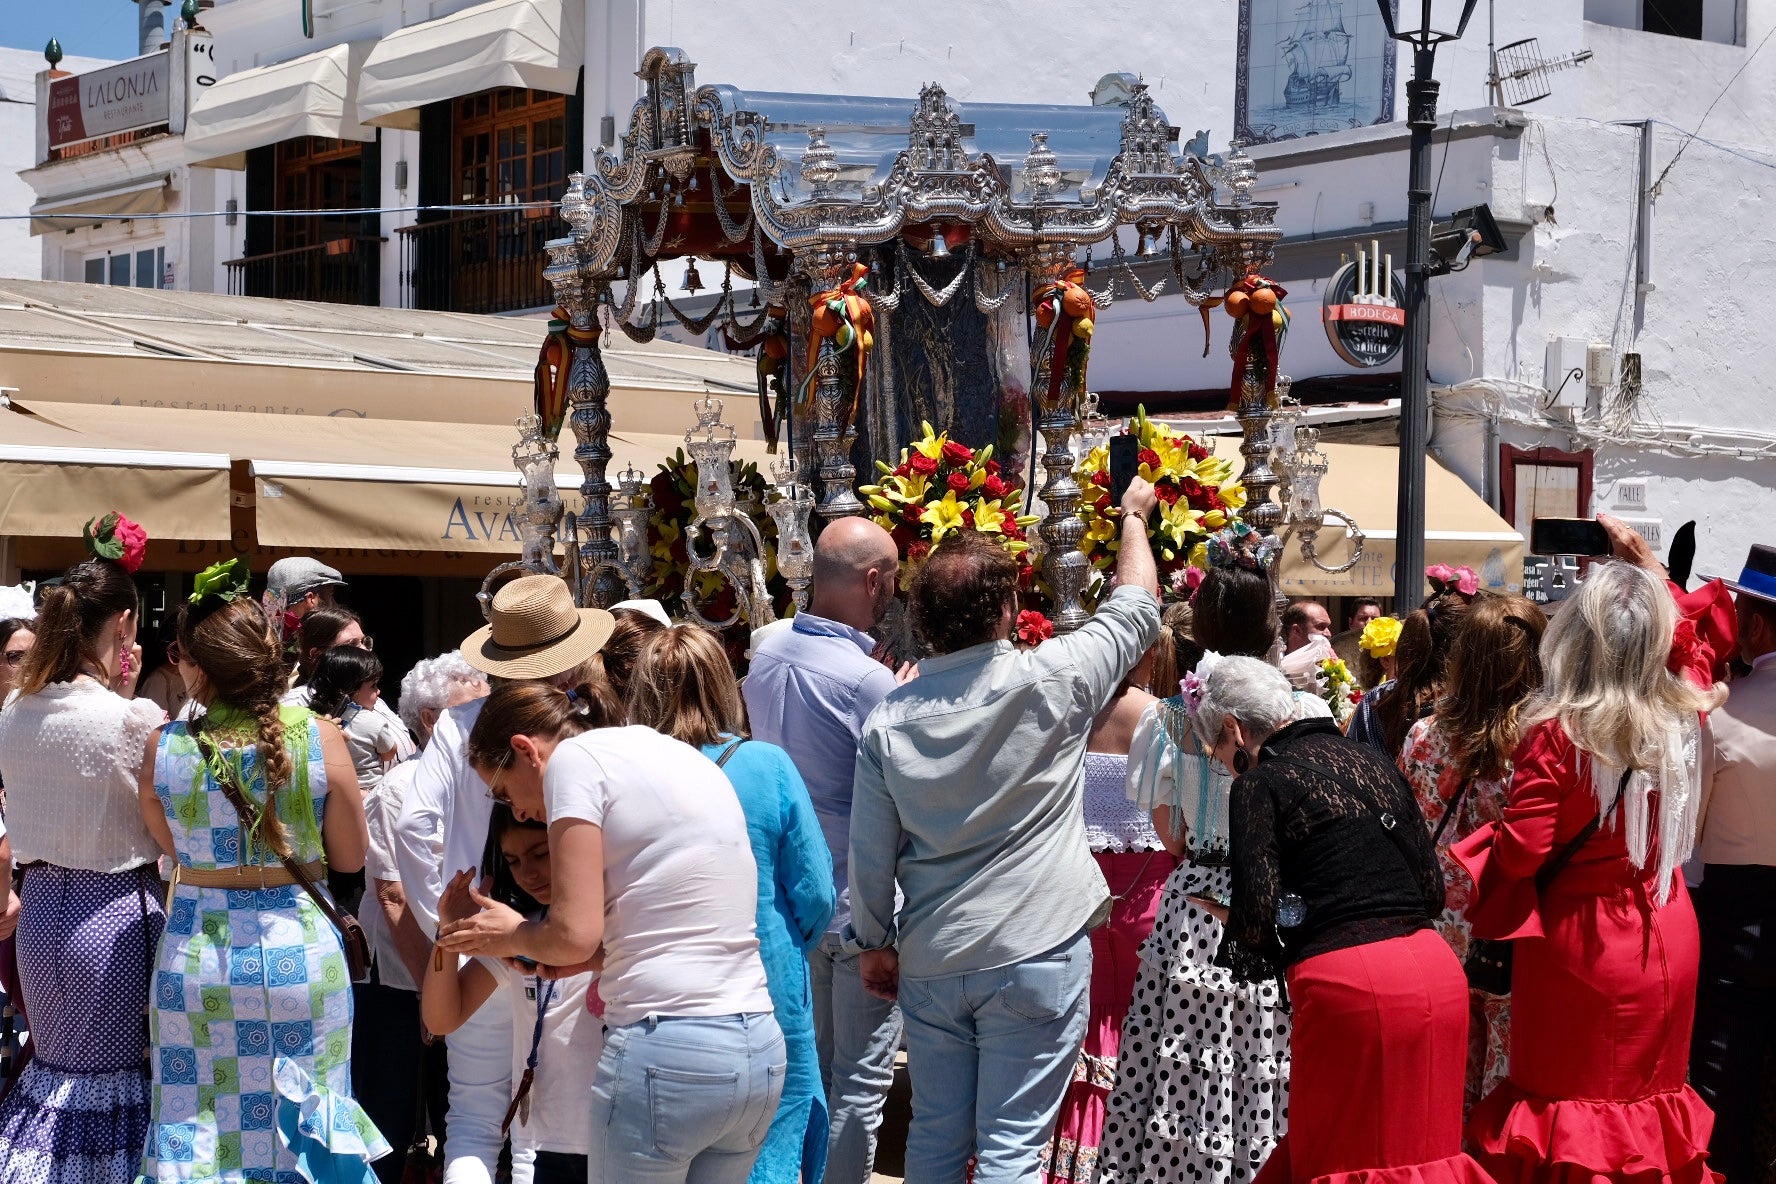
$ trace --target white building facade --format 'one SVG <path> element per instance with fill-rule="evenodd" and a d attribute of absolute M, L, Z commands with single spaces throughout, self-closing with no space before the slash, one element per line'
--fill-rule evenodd
<path fill-rule="evenodd" d="M 1360 248 L 1404 264 L 1407 54 L 1379 75 L 1362 69 L 1388 56 L 1365 0 L 1205 0 L 1197 5 L 908 2 L 861 12 L 857 21 L 786 5 L 599 0 L 312 0 L 309 27 L 288 0 L 226 0 L 202 14 L 219 85 L 193 99 L 186 135 L 39 166 L 27 177 L 45 202 L 52 173 L 63 196 L 166 172 L 171 212 L 209 215 L 151 225 L 118 221 L 44 236 L 43 276 L 79 280 L 111 241 L 164 244 L 174 287 L 494 313 L 545 305 L 540 246 L 560 226 L 546 211 L 567 177 L 627 127 L 640 57 L 649 45 L 679 45 L 698 63 L 697 80 L 762 90 L 908 95 L 935 79 L 958 101 L 1086 102 L 1107 73 L 1126 71 L 1147 83 L 1187 141 L 1204 128 L 1209 151 L 1224 150 L 1236 126 L 1263 139 L 1293 125 L 1266 114 L 1259 80 L 1304 56 L 1311 37 L 1347 37 L 1359 66 L 1335 101 L 1370 105 L 1344 125 L 1249 147 L 1286 235 L 1273 270 L 1296 314 L 1284 366 L 1299 378 L 1370 382 L 1375 400 L 1397 391 L 1398 360 L 1365 372 L 1336 355 L 1317 321 L 1325 281 Z M 1732 570 L 1776 515 L 1776 430 L 1753 361 L 1776 350 L 1776 334 L 1755 311 L 1776 301 L 1776 241 L 1759 199 L 1775 191 L 1776 53 L 1757 54 L 1776 23 L 1776 0 L 1546 0 L 1477 14 L 1463 39 L 1438 53 L 1442 116 L 1434 139 L 1435 215 L 1486 204 L 1503 230 L 1507 249 L 1431 282 L 1433 450 L 1525 531 L 1529 518 L 1615 510 L 1666 542 L 1682 522 L 1697 522 L 1698 570 Z M 1100 318 L 1092 385 L 1122 393 L 1210 391 L 1228 382 L 1223 321 L 1206 360 L 1198 315 L 1170 293 L 1149 304 L 1126 296 Z M 1592 53 L 1583 66 L 1546 75 L 1546 97 L 1517 109 L 1498 105 L 1487 83 L 1489 49 L 1533 37 L 1535 61 Z"/>

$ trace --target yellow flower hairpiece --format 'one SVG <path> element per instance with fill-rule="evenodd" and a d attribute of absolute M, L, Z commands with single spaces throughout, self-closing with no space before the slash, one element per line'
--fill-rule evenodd
<path fill-rule="evenodd" d="M 1360 648 L 1374 658 L 1379 659 L 1394 656 L 1403 625 L 1398 618 L 1383 616 L 1370 620 L 1365 627 L 1359 641 Z"/>

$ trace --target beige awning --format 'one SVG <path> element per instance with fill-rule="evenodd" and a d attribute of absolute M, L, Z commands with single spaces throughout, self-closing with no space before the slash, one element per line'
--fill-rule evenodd
<path fill-rule="evenodd" d="M 128 443 L 107 437 L 96 438 L 67 423 L 51 407 L 42 415 L 13 402 L 0 410 L 0 536 L 78 538 L 85 522 L 114 508 L 142 525 L 151 537 L 219 541 L 230 537 L 230 459 L 226 452 L 205 452 L 172 439 Z"/>
<path fill-rule="evenodd" d="M 572 95 L 583 59 L 583 5 L 577 0 L 492 0 L 441 18 L 404 28 L 380 40 L 363 64 L 357 101 L 360 116 L 366 123 L 417 130 L 420 106 L 500 87 L 518 87 Z"/>
<path fill-rule="evenodd" d="M 31 208 L 30 234 L 36 236 L 98 223 L 106 219 L 163 212 L 167 208 L 170 173 L 160 173 L 128 184 L 108 186 L 36 202 Z"/>
<path fill-rule="evenodd" d="M 296 59 L 228 75 L 200 93 L 189 110 L 184 137 L 188 164 L 210 168 L 243 169 L 247 150 L 305 136 L 358 141 L 374 141 L 375 129 L 361 125 L 357 107 L 358 75 L 371 44 L 364 42 L 337 45 Z"/>
<path fill-rule="evenodd" d="M 61 518 L 18 517 L 33 529 L 15 529 L 6 500 L 0 500 L 0 534 L 74 534 L 93 513 L 116 507 L 142 523 L 152 538 L 227 539 L 230 465 L 238 466 L 237 499 L 251 503 L 255 539 L 259 546 L 515 555 L 521 548 L 514 513 L 521 503 L 518 474 L 509 462 L 515 431 L 454 422 L 384 421 L 69 404 L 42 404 L 15 414 L 36 435 L 27 442 L 7 426 L 0 449 L 0 499 L 39 497 L 70 502 Z M 609 478 L 630 465 L 649 476 L 683 444 L 682 434 L 612 433 Z M 195 484 L 192 472 L 202 472 L 210 483 L 185 493 L 211 495 L 213 515 L 206 519 L 154 503 Z M 573 438 L 564 432 L 557 480 L 567 504 L 577 506 L 581 474 L 572 461 Z M 41 481 L 43 456 L 49 449 L 81 463 L 59 465 L 61 481 Z M 102 471 L 102 483 L 69 487 L 67 471 L 84 465 Z M 744 461 L 764 461 L 763 442 L 741 440 L 734 455 Z"/>
<path fill-rule="evenodd" d="M 1331 465 L 1321 487 L 1321 503 L 1351 515 L 1367 536 L 1362 559 L 1347 573 L 1327 574 L 1304 560 L 1298 540 L 1289 540 L 1281 573 L 1281 591 L 1288 596 L 1392 596 L 1395 592 L 1394 578 L 1398 450 L 1372 446 L 1321 443 Z M 1475 492 L 1431 457 L 1426 462 L 1426 564 L 1467 565 L 1480 574 L 1482 585 L 1499 591 L 1521 592 L 1524 539 Z M 1352 551 L 1335 519 L 1315 539 L 1320 560 L 1332 566 L 1348 561 Z"/>

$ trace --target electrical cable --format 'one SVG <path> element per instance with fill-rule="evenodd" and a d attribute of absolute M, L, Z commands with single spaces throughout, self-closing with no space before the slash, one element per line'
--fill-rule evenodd
<path fill-rule="evenodd" d="M 397 207 L 364 207 L 347 209 L 195 211 L 125 214 L 70 213 L 0 214 L 0 221 L 33 220 L 61 220 L 84 224 L 102 221 L 152 221 L 223 217 L 271 217 L 275 218 L 320 217 L 336 218 L 390 214 L 448 212 L 469 212 L 487 214 L 516 213 L 528 210 L 556 211 L 559 202 L 534 202 L 467 205 L 421 205 Z"/>
<path fill-rule="evenodd" d="M 1695 140 L 1714 109 L 1776 33 L 1776 26 L 1773 26 L 1726 83 L 1711 102 L 1694 129 L 1689 134 L 1651 187 L 1652 194 L 1657 198 L 1665 178 L 1675 166 L 1691 142 Z"/>

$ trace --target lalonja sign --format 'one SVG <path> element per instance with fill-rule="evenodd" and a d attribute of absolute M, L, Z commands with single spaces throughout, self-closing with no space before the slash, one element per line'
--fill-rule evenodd
<path fill-rule="evenodd" d="M 1372 239 L 1367 253 L 1359 246 L 1356 261 L 1345 263 L 1327 283 L 1323 299 L 1323 321 L 1330 343 L 1339 356 L 1355 367 L 1373 368 L 1390 362 L 1398 355 L 1405 338 L 1406 315 L 1398 300 L 1405 282 L 1392 271 L 1391 256 L 1382 256 L 1378 242 Z"/>

